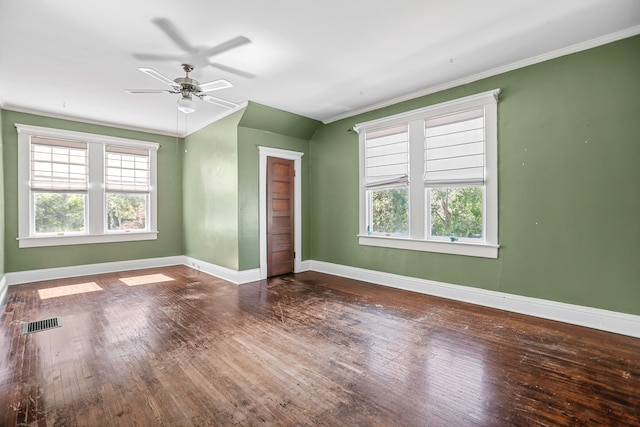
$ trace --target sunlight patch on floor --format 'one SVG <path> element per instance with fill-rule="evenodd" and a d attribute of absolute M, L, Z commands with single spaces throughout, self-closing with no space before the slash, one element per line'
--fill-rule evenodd
<path fill-rule="evenodd" d="M 151 274 L 153 275 L 137 276 L 119 279 L 128 286 L 136 286 L 140 285 L 158 283 L 163 282 L 172 281 L 175 280 L 163 274 Z"/>
<path fill-rule="evenodd" d="M 84 283 L 64 286 L 42 289 L 38 290 L 39 295 L 40 299 L 46 299 L 58 297 L 78 294 L 104 290 L 94 282 Z"/>

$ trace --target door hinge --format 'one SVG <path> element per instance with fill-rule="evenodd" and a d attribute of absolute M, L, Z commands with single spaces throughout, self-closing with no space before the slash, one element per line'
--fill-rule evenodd
<path fill-rule="evenodd" d="M 293 255 L 294 260 L 296 257 L 296 253 L 294 250 Z"/>

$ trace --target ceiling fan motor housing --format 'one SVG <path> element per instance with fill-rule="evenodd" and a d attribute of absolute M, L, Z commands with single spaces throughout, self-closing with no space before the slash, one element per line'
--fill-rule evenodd
<path fill-rule="evenodd" d="M 197 93 L 201 91 L 199 87 L 199 83 L 195 80 L 188 77 L 181 77 L 174 80 L 177 84 L 181 86 L 181 91 L 183 95 L 186 93 Z"/>

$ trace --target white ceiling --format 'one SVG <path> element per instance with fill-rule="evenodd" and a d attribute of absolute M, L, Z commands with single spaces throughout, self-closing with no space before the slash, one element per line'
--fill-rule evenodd
<path fill-rule="evenodd" d="M 205 0 L 105 0 L 101 2 L 74 0 L 0 0 L 0 104 L 3 108 L 169 134 L 187 135 L 224 115 L 227 110 L 197 99 L 197 112 L 186 116 L 176 111 L 177 94 L 127 94 L 122 89 L 167 89 L 171 88 L 136 69 L 148 66 L 173 79 L 184 76 L 179 62 L 137 61 L 133 53 L 180 55 L 183 51 L 151 20 L 167 17 L 192 46 L 215 46 L 242 34 L 252 42 L 210 58 L 215 61 L 256 75 L 251 80 L 211 67 L 198 68 L 190 75 L 202 83 L 225 77 L 235 86 L 210 94 L 236 103 L 255 102 L 328 122 L 395 100 L 467 80 L 496 69 L 590 41 L 614 39 L 640 33 L 640 0 L 386 0 L 326 0 L 318 2 L 295 0 L 213 2 Z"/>

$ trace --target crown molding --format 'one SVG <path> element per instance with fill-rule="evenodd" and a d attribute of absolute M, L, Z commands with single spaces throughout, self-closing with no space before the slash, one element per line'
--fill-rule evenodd
<path fill-rule="evenodd" d="M 183 138 L 240 110 L 247 107 L 248 102 L 244 102 L 226 112 L 222 115 L 217 117 L 212 121 L 204 124 L 187 132 L 168 132 L 160 130 L 141 127 L 124 125 L 119 123 L 83 118 L 67 115 L 53 113 L 35 109 L 25 108 L 9 104 L 7 105 L 0 104 L 0 109 L 14 112 L 30 114 L 51 118 L 101 126 L 110 127 L 120 129 L 147 133 L 178 138 Z"/>
<path fill-rule="evenodd" d="M 442 91 L 467 84 L 504 73 L 540 63 L 553 59 L 590 49 L 640 34 L 640 24 L 632 27 L 613 33 L 539 55 L 528 58 L 448 82 L 438 85 L 429 87 L 421 90 L 356 109 L 338 115 L 323 121 L 324 125 L 358 115 Z"/>
<path fill-rule="evenodd" d="M 118 123 L 77 117 L 69 115 L 58 114 L 34 109 L 25 108 L 9 104 L 1 107 L 4 110 L 22 113 L 37 115 L 39 116 L 88 124 L 115 128 L 120 129 L 147 133 L 172 137 L 182 137 L 182 136 L 173 132 L 169 132 L 141 127 L 124 125 Z"/>

